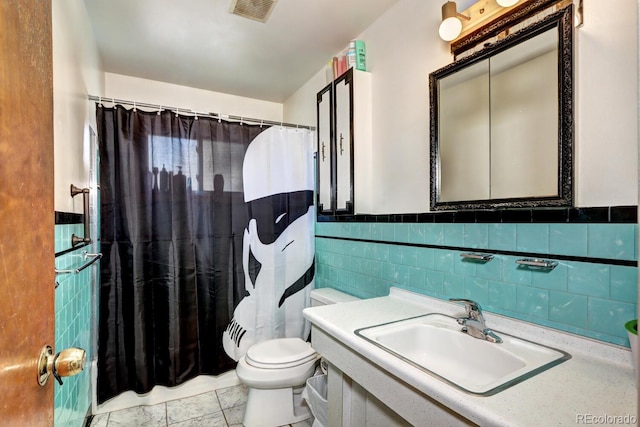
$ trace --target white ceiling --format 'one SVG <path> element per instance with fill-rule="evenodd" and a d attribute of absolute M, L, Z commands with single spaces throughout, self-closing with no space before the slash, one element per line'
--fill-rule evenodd
<path fill-rule="evenodd" d="M 104 71 L 280 103 L 284 101 L 312 77 L 338 52 L 399 0 L 279 0 L 268 21 L 261 23 L 229 13 L 230 0 L 84 0 L 93 29 Z"/>

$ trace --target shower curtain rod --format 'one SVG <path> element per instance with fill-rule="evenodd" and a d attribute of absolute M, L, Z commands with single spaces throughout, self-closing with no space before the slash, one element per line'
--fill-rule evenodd
<path fill-rule="evenodd" d="M 175 111 L 176 114 L 181 113 L 202 117 L 231 121 L 263 125 L 277 125 L 285 127 L 304 129 L 315 131 L 317 129 L 313 126 L 301 125 L 283 122 L 245 117 L 244 116 L 226 115 L 218 113 L 200 112 L 189 109 L 169 106 L 156 104 L 151 104 L 140 102 L 119 99 L 108 97 L 101 97 L 93 95 L 88 95 L 89 101 L 106 102 L 127 105 L 135 107 L 148 108 L 159 111 L 166 110 Z"/>

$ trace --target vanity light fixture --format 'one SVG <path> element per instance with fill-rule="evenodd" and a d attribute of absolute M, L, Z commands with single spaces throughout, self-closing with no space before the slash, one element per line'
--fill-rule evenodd
<path fill-rule="evenodd" d="M 497 4 L 503 7 L 509 7 L 513 6 L 519 2 L 519 0 L 496 0 Z"/>
<path fill-rule="evenodd" d="M 462 28 L 462 23 L 461 19 L 470 20 L 468 16 L 458 13 L 456 3 L 448 0 L 446 3 L 442 5 L 442 21 L 439 27 L 439 36 L 445 41 L 451 41 L 460 35 Z"/>
<path fill-rule="evenodd" d="M 442 21 L 439 28 L 439 34 L 442 39 L 449 42 L 465 36 L 497 19 L 504 14 L 508 13 L 518 6 L 532 0 L 478 0 L 459 14 L 457 10 L 456 3 L 452 1 L 448 1 L 442 5 Z M 573 0 L 555 0 L 557 2 L 569 2 Z M 543 0 L 547 2 L 553 2 L 554 0 Z"/>

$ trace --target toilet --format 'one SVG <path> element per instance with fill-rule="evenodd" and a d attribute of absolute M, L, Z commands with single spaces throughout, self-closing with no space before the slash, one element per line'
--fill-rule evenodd
<path fill-rule="evenodd" d="M 304 404 L 301 396 L 306 380 L 314 374 L 320 357 L 309 343 L 299 338 L 279 338 L 261 342 L 251 346 L 239 360 L 236 369 L 236 373 L 241 382 L 248 386 L 249 390 L 243 423 L 247 427 L 272 427 L 290 424 L 305 420 L 311 416 L 308 406 Z M 358 298 L 330 288 L 312 289 L 310 298 L 312 307 L 358 300 Z"/>

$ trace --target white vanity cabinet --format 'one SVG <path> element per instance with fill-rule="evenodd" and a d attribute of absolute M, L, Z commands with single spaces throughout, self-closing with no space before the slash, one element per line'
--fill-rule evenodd
<path fill-rule="evenodd" d="M 458 414 L 391 374 L 321 329 L 312 324 L 312 346 L 325 358 L 328 368 L 328 408 L 327 417 L 329 426 L 362 427 L 446 426 L 455 427 L 464 427 L 477 425 Z"/>
<path fill-rule="evenodd" d="M 317 95 L 317 208 L 318 214 L 329 215 L 364 213 L 371 213 L 371 144 L 371 73 L 350 69 L 320 91 Z"/>

